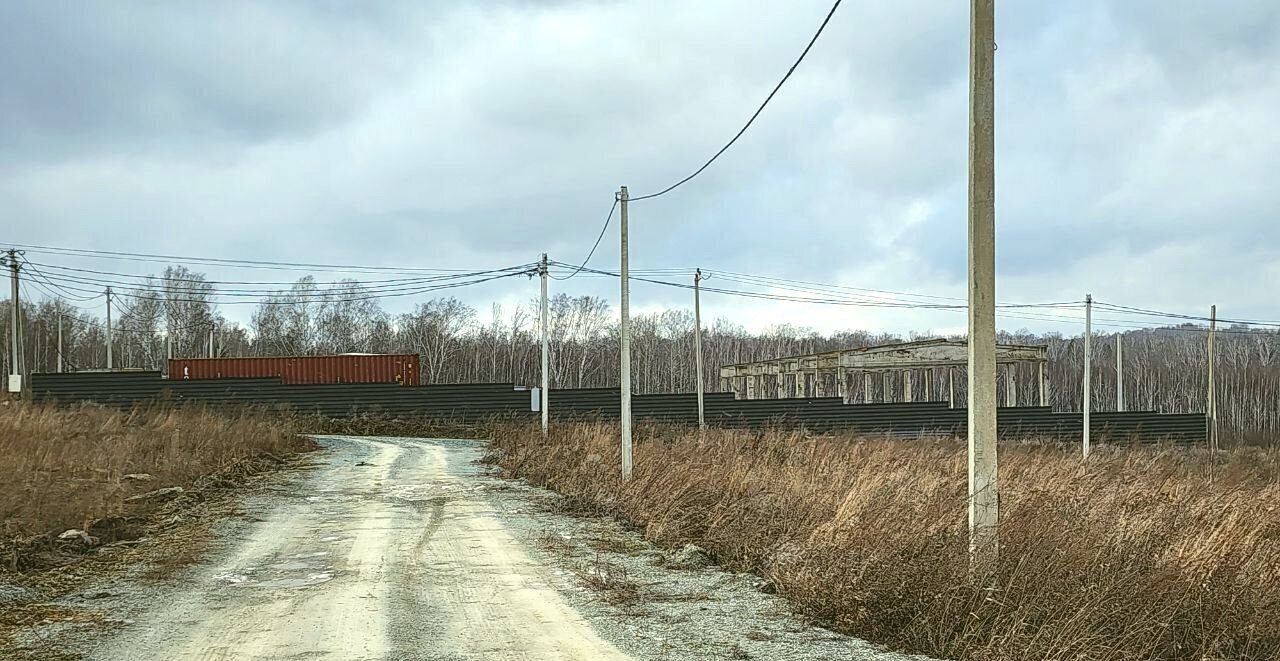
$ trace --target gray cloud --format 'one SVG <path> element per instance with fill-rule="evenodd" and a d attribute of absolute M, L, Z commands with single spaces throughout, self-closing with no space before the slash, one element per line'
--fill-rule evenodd
<path fill-rule="evenodd" d="M 18 220 L 1 239 L 79 247 L 423 266 L 493 266 L 529 261 L 542 251 L 572 263 L 589 249 L 618 184 L 646 194 L 688 173 L 732 135 L 791 62 L 826 10 L 826 2 L 756 3 L 720 2 L 287 3 L 266 4 L 10 3 L 0 6 L 0 50 L 8 80 L 0 89 L 0 205 Z M 1041 301 L 1093 292 L 1142 305 L 1198 306 L 1208 298 L 1255 317 L 1280 316 L 1235 279 L 1280 272 L 1273 183 L 1280 178 L 1280 137 L 1273 116 L 1280 105 L 1280 19 L 1273 3 L 1257 0 L 1218 3 L 1092 0 L 1067 4 L 1004 3 L 998 21 L 998 239 L 1002 297 Z M 961 3 L 914 0 L 900 3 L 847 2 L 803 66 L 743 140 L 697 180 L 666 197 L 633 205 L 633 262 L 639 267 L 702 266 L 892 289 L 964 295 L 968 13 Z M 923 314 L 861 315 L 814 312 L 814 324 L 843 325 L 851 318 L 900 330 L 955 323 L 952 317 Z M 720 313 L 754 325 L 794 311 L 722 301 Z M 637 288 L 639 305 L 681 302 L 683 293 Z M 596 258 L 602 268 L 617 265 L 617 234 L 610 231 Z M 612 296 L 612 282 L 582 279 L 562 286 Z M 471 296 L 482 307 L 494 296 L 523 299 L 529 292 L 488 288 Z M 1220 250 L 1241 256 L 1224 267 Z"/>

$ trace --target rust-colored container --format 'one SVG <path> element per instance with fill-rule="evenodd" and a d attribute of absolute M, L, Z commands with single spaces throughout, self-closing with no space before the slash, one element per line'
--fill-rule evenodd
<path fill-rule="evenodd" d="M 331 356 L 296 356 L 274 357 L 171 359 L 168 362 L 168 378 L 173 379 L 201 380 L 227 378 L 261 378 L 280 377 L 285 384 L 386 383 L 398 383 L 404 385 L 419 385 L 419 363 L 417 354 L 344 354 Z"/>

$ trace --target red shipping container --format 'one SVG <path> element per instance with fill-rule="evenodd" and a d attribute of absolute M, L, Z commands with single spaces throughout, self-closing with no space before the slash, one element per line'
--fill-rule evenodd
<path fill-rule="evenodd" d="M 263 378 L 280 377 L 285 384 L 388 383 L 419 385 L 419 363 L 417 354 L 344 354 L 332 356 L 295 356 L 271 357 L 172 359 L 168 360 L 168 378 L 173 379 L 201 380 L 227 378 Z"/>

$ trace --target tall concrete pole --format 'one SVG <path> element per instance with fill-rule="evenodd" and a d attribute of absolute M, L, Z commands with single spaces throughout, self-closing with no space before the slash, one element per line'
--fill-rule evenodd
<path fill-rule="evenodd" d="M 1091 401 L 1091 319 L 1092 299 L 1091 295 L 1086 295 L 1086 307 L 1084 341 L 1084 364 L 1082 394 L 1082 457 L 1087 460 L 1090 453 L 1090 423 Z"/>
<path fill-rule="evenodd" d="M 694 282 L 695 304 L 695 354 L 696 394 L 699 429 L 706 429 L 704 403 L 703 362 L 702 341 L 700 309 L 700 283 L 702 277 L 700 268 L 695 270 Z M 782 384 L 783 378 L 779 371 L 777 383 Z M 778 391 L 783 390 L 779 384 Z"/>
<path fill-rule="evenodd" d="M 621 242 L 620 265 L 621 299 L 620 340 L 621 366 L 621 421 L 622 473 L 624 481 L 630 479 L 632 474 L 632 445 L 631 394 L 629 298 L 628 209 L 629 194 L 626 186 L 622 186 L 619 193 L 620 207 L 620 226 Z"/>
<path fill-rule="evenodd" d="M 106 289 L 106 346 L 107 370 L 113 369 L 112 308 L 112 291 L 109 285 Z"/>
<path fill-rule="evenodd" d="M 1214 372 L 1216 359 L 1215 350 L 1216 322 L 1216 305 L 1212 305 L 1211 309 L 1209 330 L 1207 344 L 1208 386 L 1208 401 L 1207 410 L 1210 426 L 1209 437 L 1211 450 L 1216 451 L 1218 447 L 1218 431 L 1215 376 Z"/>
<path fill-rule="evenodd" d="M 1125 398 L 1123 354 L 1123 337 L 1122 333 L 1116 333 L 1116 364 L 1117 386 L 1117 412 L 1124 412 L 1126 408 L 1125 402 Z"/>
<path fill-rule="evenodd" d="M 549 313 L 548 290 L 548 259 L 547 254 L 543 253 L 539 264 L 540 286 L 541 293 L 540 302 L 541 350 L 541 391 L 540 395 L 541 429 L 544 439 L 548 437 L 549 431 Z"/>
<path fill-rule="evenodd" d="M 63 316 L 61 312 L 61 305 L 58 308 L 59 311 L 57 319 L 57 373 L 64 373 L 63 324 Z"/>
<path fill-rule="evenodd" d="M 20 353 L 19 332 L 20 324 L 19 311 L 20 307 L 19 292 L 19 264 L 16 250 L 10 249 L 8 253 L 8 265 L 11 271 L 11 342 L 10 377 L 7 389 L 11 393 L 20 391 Z"/>
<path fill-rule="evenodd" d="M 214 337 L 215 327 L 211 324 L 209 331 L 208 344 L 208 357 L 213 359 L 214 355 Z"/>
<path fill-rule="evenodd" d="M 994 112 L 995 0 L 971 0 L 968 249 L 969 274 L 968 291 L 968 440 L 970 552 L 976 567 L 991 567 L 998 551 L 999 494 L 998 489 L 995 294 L 995 149 Z"/>
<path fill-rule="evenodd" d="M 1047 406 L 1047 389 L 1048 385 L 1046 379 L 1045 363 L 1041 361 L 1038 365 L 1038 380 L 1039 402 L 1041 407 Z"/>

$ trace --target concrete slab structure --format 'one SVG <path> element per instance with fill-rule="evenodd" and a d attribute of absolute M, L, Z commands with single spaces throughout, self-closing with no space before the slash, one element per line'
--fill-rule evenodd
<path fill-rule="evenodd" d="M 883 384 L 879 402 L 917 401 L 921 394 L 926 402 L 933 397 L 933 377 L 942 368 L 947 371 L 947 397 L 955 407 L 952 369 L 968 365 L 967 344 L 964 340 L 935 339 L 852 349 L 847 349 L 721 366 L 721 390 L 735 392 L 739 398 L 753 399 L 767 397 L 766 393 L 777 393 L 778 398 L 840 396 L 848 403 L 873 401 L 873 375 L 880 373 Z M 1047 347 L 1042 345 L 997 344 L 996 363 L 1006 369 L 1007 405 L 1016 405 L 1014 373 L 1008 367 L 1021 363 L 1037 364 L 1039 404 L 1043 406 L 1047 400 Z M 913 378 L 918 372 L 922 378 Z"/>

